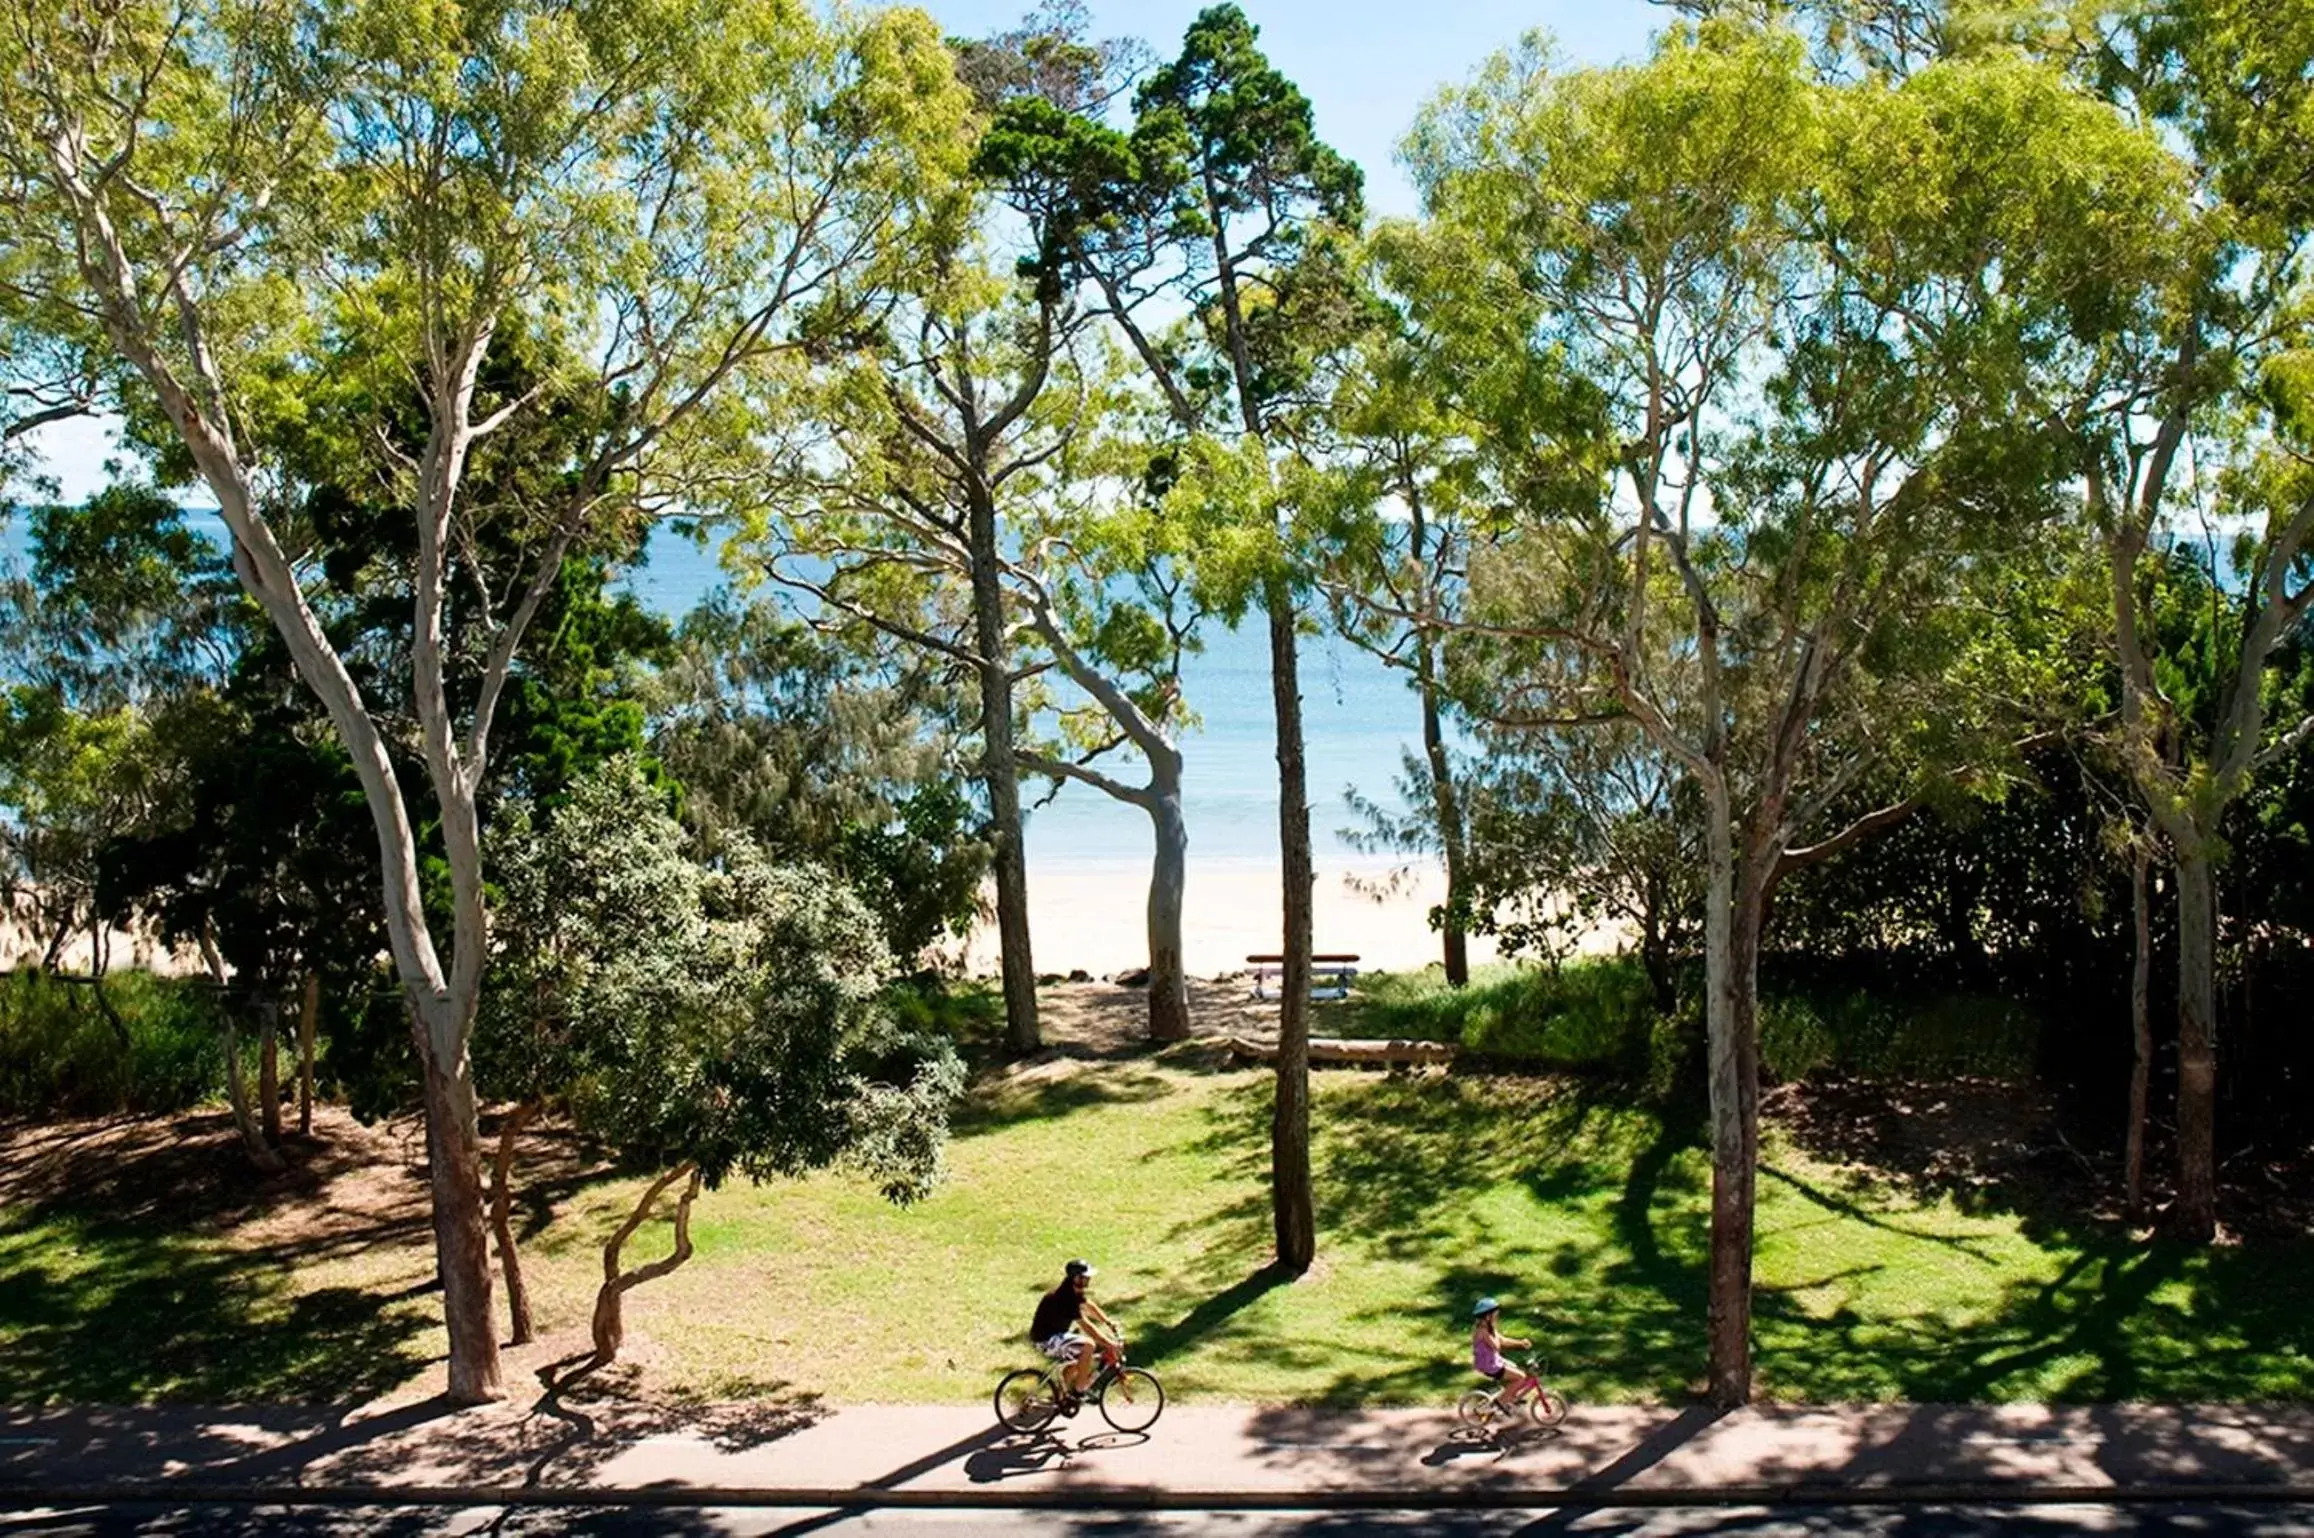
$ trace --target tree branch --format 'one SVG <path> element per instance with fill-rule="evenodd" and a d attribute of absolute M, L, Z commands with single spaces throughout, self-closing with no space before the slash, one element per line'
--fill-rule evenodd
<path fill-rule="evenodd" d="M 1116 799 L 1136 805 L 1148 806 L 1154 798 L 1149 787 L 1133 787 L 1079 763 L 1053 759 L 1032 752 L 1018 751 L 1015 758 L 1021 768 L 1057 779 L 1074 779 L 1092 786 Z"/>
<path fill-rule="evenodd" d="M 1781 850 L 1770 878 L 1771 886 L 1793 872 L 1834 857 L 1858 843 L 1902 822 L 1914 814 L 1925 803 L 1917 794 L 1864 814 L 1831 836 L 1812 845 Z"/>

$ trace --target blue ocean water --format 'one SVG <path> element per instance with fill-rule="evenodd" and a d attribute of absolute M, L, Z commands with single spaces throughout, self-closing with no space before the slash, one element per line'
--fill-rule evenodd
<path fill-rule="evenodd" d="M 1199 867 L 1240 862 L 1274 866 L 1277 849 L 1277 786 L 1266 630 L 1257 614 L 1239 631 L 1212 626 L 1204 650 L 1185 667 L 1184 694 L 1201 723 L 1183 739 L 1185 811 L 1193 859 Z M 1305 636 L 1300 652 L 1313 841 L 1321 863 L 1335 870 L 1389 862 L 1351 849 L 1340 832 L 1356 820 L 1344 800 L 1347 788 L 1395 807 L 1402 753 L 1419 740 L 1419 706 L 1405 676 L 1332 636 Z M 1030 857 L 1040 867 L 1143 864 L 1151 851 L 1147 814 L 1082 784 L 1069 783 L 1029 814 L 1027 838 Z M 620 581 L 655 611 L 677 618 L 725 579 L 715 551 L 663 528 L 652 536 L 645 561 Z M 24 558 L 23 521 L 9 518 L 0 537 L 0 552 L 11 565 Z M 224 546 L 226 531 L 213 509 L 190 509 L 188 521 Z M 1141 774 L 1137 758 L 1120 752 L 1103 763 L 1110 774 L 1131 781 Z"/>
<path fill-rule="evenodd" d="M 1266 628 L 1257 614 L 1238 631 L 1212 626 L 1204 651 L 1184 666 L 1184 697 L 1201 722 L 1184 740 L 1184 809 L 1193 859 L 1200 867 L 1220 862 L 1275 863 L 1278 845 L 1277 776 Z M 1320 860 L 1332 869 L 1390 863 L 1349 847 L 1340 830 L 1357 822 L 1344 799 L 1347 788 L 1394 808 L 1401 803 L 1394 784 L 1407 748 L 1419 745 L 1420 706 L 1406 676 L 1331 635 L 1304 637 L 1300 654 L 1313 843 Z M 1152 840 L 1147 814 L 1080 783 L 1070 783 L 1028 816 L 1028 854 L 1039 868 L 1146 862 Z M 714 552 L 663 529 L 651 540 L 645 565 L 627 575 L 623 584 L 657 611 L 679 616 L 723 579 Z M 1141 775 L 1137 756 L 1120 753 L 1102 762 L 1115 777 L 1135 782 Z"/>

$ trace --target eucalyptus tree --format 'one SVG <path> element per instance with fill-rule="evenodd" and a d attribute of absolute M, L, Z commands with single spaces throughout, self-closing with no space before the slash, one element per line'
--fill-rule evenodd
<path fill-rule="evenodd" d="M 1152 1037 L 1183 1040 L 1190 1027 L 1181 935 L 1187 831 L 1182 812 L 1180 665 L 1203 611 L 1181 571 L 1182 543 L 1141 489 L 1147 444 L 1118 425 L 1136 414 L 1085 337 L 1089 319 L 1063 284 L 983 264 L 951 269 L 895 312 L 914 323 L 907 347 L 888 334 L 850 359 L 828 397 L 831 456 L 773 571 L 824 606 L 969 670 L 980 682 L 981 773 L 995 825 L 1000 923 L 1017 892 L 1021 939 L 1002 929 L 1009 1018 L 1016 965 L 1027 957 L 1025 886 L 1006 886 L 1007 863 L 1025 884 L 1018 825 L 1020 771 L 1080 782 L 1145 810 L 1156 847 L 1147 909 Z M 1095 764 L 1121 747 L 1147 765 L 1147 781 L 1135 786 Z M 1023 722 L 1057 716 L 1059 742 L 1023 738 Z M 1084 698 L 1066 702 L 1042 682 L 1056 668 Z M 1034 971 L 1017 979 L 1033 1010 Z M 1035 1045 L 1015 1027 L 1016 1049 Z"/>
<path fill-rule="evenodd" d="M 1202 646 L 1198 632 L 1207 615 L 1189 571 L 1180 529 L 1144 502 L 1103 508 L 1096 491 L 1091 508 L 1066 509 L 1030 529 L 1037 558 L 1008 562 L 1010 584 L 1040 645 L 1085 699 L 1074 704 L 1046 694 L 1062 739 L 1052 750 L 1023 753 L 1023 766 L 1054 779 L 1079 781 L 1150 817 L 1154 854 L 1145 910 L 1150 1036 L 1155 1041 L 1183 1041 L 1192 1034 L 1182 927 L 1186 897 L 1188 833 L 1183 804 L 1183 756 L 1178 737 L 1190 720 L 1181 687 L 1184 659 Z M 1146 771 L 1141 783 L 1133 783 L 1097 761 L 1121 748 L 1138 756 Z"/>
<path fill-rule="evenodd" d="M 2314 155 L 2314 20 L 2300 8 L 2195 0 L 2179 6 L 2102 18 L 2056 41 L 2101 90 L 2178 144 L 2197 220 L 2168 304 L 2144 317 L 2097 386 L 2050 405 L 2076 433 L 2089 520 L 2106 555 L 2121 696 L 2119 756 L 2175 866 L 2178 889 L 2178 1228 L 2205 1239 L 2216 1231 L 2218 873 L 2228 857 L 2227 819 L 2259 779 L 2314 743 L 2314 720 L 2287 695 L 2279 662 L 2314 609 L 2314 402 L 2305 367 L 2314 339 L 2314 294 L 2306 254 L 2314 232 L 2314 200 L 2301 169 Z M 2202 569 L 2209 623 L 2165 630 L 2150 617 L 2180 557 Z"/>
<path fill-rule="evenodd" d="M 2156 281 L 2167 200 L 2159 146 L 2051 72 L 2012 58 L 1925 69 L 1899 86 L 1825 84 L 1794 34 L 1715 23 L 1670 31 L 1643 66 L 1565 73 L 1531 40 L 1428 108 L 1409 147 L 1432 216 L 1468 259 L 1444 270 L 1458 313 L 1506 356 L 1547 360 L 1598 400 L 1597 461 L 1570 464 L 1584 491 L 1520 497 L 1532 510 L 1473 556 L 1474 617 L 1561 717 L 1631 723 L 1693 780 L 1705 853 L 1703 918 L 1713 1144 L 1708 1392 L 1723 1405 L 1749 1398 L 1751 1247 L 1758 1139 L 1757 961 L 1769 897 L 1781 876 L 1871 834 L 1892 807 L 1834 822 L 1868 772 L 1991 754 L 2008 734 L 1994 716 L 2012 662 L 1997 642 L 2003 553 L 2055 516 L 2064 442 L 2029 407 L 2036 384 L 2104 344 L 2117 309 Z"/>
<path fill-rule="evenodd" d="M 809 594 L 831 615 L 850 617 L 967 670 L 979 687 L 980 781 L 987 801 L 1009 1045 L 1018 1053 L 1040 1045 L 1019 782 L 1017 689 L 1036 665 L 1019 659 L 1005 586 L 1007 517 L 1077 428 L 1077 417 L 1046 386 L 1070 370 L 1069 349 L 1083 319 L 1058 288 L 987 266 L 962 246 L 943 253 L 886 322 L 832 362 L 824 402 L 828 443 L 795 473 L 807 487 L 801 514 L 773 532 L 772 576 Z M 971 241 L 969 214 L 957 211 L 958 240 Z"/>
<path fill-rule="evenodd" d="M 695 494 L 727 468 L 748 428 L 732 384 L 780 366 L 808 328 L 841 327 L 910 259 L 901 214 L 955 171 L 962 98 L 939 37 L 917 13 L 822 21 L 782 4 L 548 7 L 524 1 L 418 11 L 375 0 L 132 0 L 124 5 L 11 0 L 0 33 L 0 173 L 10 309 L 51 343 L 82 349 L 109 405 L 174 440 L 223 515 L 241 585 L 277 628 L 354 761 L 379 840 L 390 947 L 407 996 L 426 1090 L 431 1175 L 454 1399 L 499 1395 L 468 1050 L 489 946 L 477 794 L 488 767 L 493 723 L 529 626 L 575 542 Z M 344 465 L 389 487 L 414 525 L 412 697 L 424 801 L 405 788 L 384 701 L 366 697 L 322 623 L 283 524 L 282 448 L 313 400 L 345 395 L 372 403 L 335 445 Z M 468 471 L 525 415 L 567 408 L 590 414 L 588 440 L 532 502 L 475 506 Z M 534 558 L 503 593 L 504 618 L 465 655 L 446 654 L 442 613 L 477 524 L 511 519 Z M 500 336 L 540 330 L 569 368 L 503 399 L 482 384 Z M 419 819 L 438 823 L 452 887 L 446 947 L 421 898 Z M 391 429 L 414 399 L 417 437 L 399 442 Z"/>
<path fill-rule="evenodd" d="M 1008 590 L 1024 569 L 1017 558 L 1033 541 L 1018 525 L 1041 503 L 1065 494 L 1063 460 L 1092 419 L 1097 388 L 1082 352 L 1091 317 L 1067 277 L 1081 243 L 1132 171 L 1125 140 L 1097 118 L 1129 49 L 1084 41 L 1081 15 L 1062 7 L 999 39 L 956 45 L 982 110 L 971 184 L 926 220 L 936 252 L 891 316 L 828 347 L 828 383 L 819 398 L 828 427 L 829 464 L 812 459 L 823 446 L 810 445 L 798 470 L 809 514 L 786 521 L 772 574 L 826 606 L 968 671 L 980 688 L 981 782 L 988 807 L 1009 1044 L 1020 1052 L 1040 1043 L 1020 797 L 1019 687 L 1048 664 L 1020 656 L 1019 635 L 1038 623 Z"/>
<path fill-rule="evenodd" d="M 1315 1224 L 1310 1181 L 1307 1045 L 1314 875 L 1296 642 L 1308 572 L 1295 547 L 1293 486 L 1304 478 L 1290 458 L 1294 428 L 1316 422 L 1310 361 L 1341 341 L 1332 302 L 1347 288 L 1332 241 L 1363 217 L 1359 169 L 1317 139 L 1309 100 L 1259 51 L 1257 29 L 1236 5 L 1204 9 L 1185 32 L 1180 52 L 1151 72 L 1134 93 L 1129 171 L 1079 245 L 1073 270 L 1126 341 L 1189 443 L 1170 509 L 1204 524 L 1202 581 L 1219 611 L 1234 618 L 1258 606 L 1267 618 L 1279 769 L 1284 971 L 1272 1140 L 1273 1214 L 1279 1264 L 1299 1274 L 1315 1257 Z"/>
<path fill-rule="evenodd" d="M 1826 52 L 1857 72 L 1900 79 L 1940 57 L 2014 46 L 2052 61 L 2163 139 L 2177 154 L 2147 178 L 2147 197 L 2167 200 L 2182 177 L 2193 213 L 2173 252 L 2174 282 L 2159 303 L 2134 309 L 2110 346 L 2028 405 L 2071 436 L 2088 529 L 2103 557 L 2121 705 L 2113 743 L 2178 876 L 2178 1229 L 2205 1238 L 2215 1232 L 2219 875 L 2229 852 L 2223 824 L 2254 783 L 2314 740 L 2314 719 L 2287 708 L 2273 666 L 2314 599 L 2314 496 L 2302 471 L 2310 452 L 2301 361 L 2309 345 L 2306 252 L 2314 211 L 2301 169 L 2314 149 L 2308 122 L 2314 19 L 2304 8 L 2234 0 L 2188 0 L 2156 7 L 2098 3 L 2007 6 L 1988 0 L 1806 0 L 1791 7 Z M 2199 545 L 2199 561 L 2225 592 L 2223 634 L 2196 634 L 2184 656 L 2148 617 L 2173 558 Z M 1752 0 L 1682 0 L 1684 10 L 1746 9 Z M 2213 654 L 2225 658 L 2224 676 L 2184 688 Z"/>

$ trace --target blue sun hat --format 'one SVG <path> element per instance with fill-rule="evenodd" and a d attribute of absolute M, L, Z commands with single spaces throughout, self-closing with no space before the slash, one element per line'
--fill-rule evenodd
<path fill-rule="evenodd" d="M 1471 1318 L 1477 1319 L 1499 1311 L 1500 1305 L 1498 1300 L 1491 1296 L 1480 1298 L 1471 1310 Z"/>

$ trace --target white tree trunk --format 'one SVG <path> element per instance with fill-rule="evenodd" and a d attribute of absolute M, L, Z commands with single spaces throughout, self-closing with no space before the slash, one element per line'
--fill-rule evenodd
<path fill-rule="evenodd" d="M 1155 844 L 1147 908 L 1147 934 L 1149 953 L 1149 1022 L 1151 1039 L 1163 1042 L 1186 1040 L 1191 1033 L 1182 932 L 1186 874 L 1187 833 L 1182 808 L 1179 761 L 1177 755 L 1169 766 L 1152 766 L 1151 796 L 1147 803 L 1153 826 Z"/>

